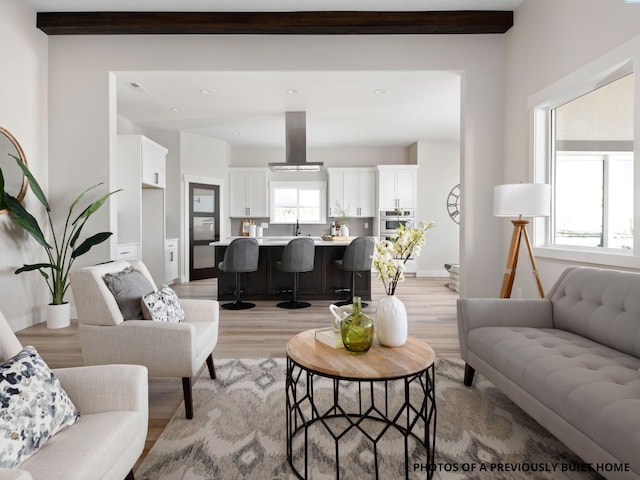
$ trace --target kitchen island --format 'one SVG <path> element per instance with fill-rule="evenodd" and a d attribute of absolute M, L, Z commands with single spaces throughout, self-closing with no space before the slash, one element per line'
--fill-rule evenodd
<path fill-rule="evenodd" d="M 315 258 L 313 271 L 299 273 L 299 285 L 298 298 L 302 300 L 332 300 L 339 301 L 347 298 L 351 273 L 339 270 L 334 261 L 341 259 L 350 241 L 324 240 L 320 237 L 313 237 L 315 244 Z M 283 249 L 290 239 L 289 237 L 259 237 L 259 262 L 257 271 L 240 274 L 240 283 L 243 300 L 266 300 L 281 301 L 290 298 L 290 293 L 281 293 L 291 289 L 293 284 L 293 274 L 278 270 L 275 265 L 281 258 Z M 218 271 L 218 300 L 234 300 L 235 274 Z M 371 274 L 364 272 L 360 275 L 356 274 L 356 294 L 366 300 L 371 300 Z M 215 248 L 215 259 L 216 265 L 223 259 L 226 249 L 233 238 L 211 243 Z M 336 292 L 336 289 L 345 289 L 345 293 Z"/>

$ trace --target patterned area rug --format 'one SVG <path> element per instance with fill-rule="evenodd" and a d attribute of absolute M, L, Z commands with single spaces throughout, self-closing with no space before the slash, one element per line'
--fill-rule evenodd
<path fill-rule="evenodd" d="M 194 384 L 194 420 L 185 420 L 183 407 L 179 408 L 135 474 L 138 480 L 201 480 L 225 479 L 287 480 L 296 478 L 286 460 L 285 377 L 285 359 L 247 359 L 243 360 L 216 360 L 217 381 L 204 375 Z M 436 394 L 437 416 L 434 478 L 449 479 L 601 479 L 594 471 L 581 472 L 584 463 L 478 373 L 472 389 L 462 385 L 463 363 L 460 359 L 438 359 L 436 366 Z M 370 444 L 354 433 L 341 442 L 340 478 L 352 479 L 373 478 L 373 457 Z M 401 436 L 391 434 L 388 441 L 380 443 L 378 455 L 380 478 L 385 479 L 404 477 L 404 453 Z M 332 445 L 320 429 L 314 437 L 310 475 L 313 479 L 335 478 Z M 424 449 L 410 443 L 410 478 L 426 478 Z M 316 383 L 316 402 L 330 396 L 329 383 L 324 389 Z M 341 388 L 341 395 L 355 395 L 355 389 Z M 302 448 L 294 444 L 294 458 L 301 454 Z"/>

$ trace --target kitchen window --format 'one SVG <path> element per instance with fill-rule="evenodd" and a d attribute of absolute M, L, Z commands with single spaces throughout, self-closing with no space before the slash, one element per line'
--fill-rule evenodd
<path fill-rule="evenodd" d="M 534 242 L 537 256 L 565 260 L 627 267 L 640 264 L 640 238 L 634 238 L 634 225 L 639 219 L 637 181 L 639 177 L 636 162 L 634 135 L 637 130 L 633 121 L 639 110 L 637 80 L 632 70 L 633 62 L 628 58 L 618 62 L 616 67 L 603 67 L 604 63 L 589 65 L 553 85 L 530 99 L 533 133 L 533 181 L 541 183 L 550 183 L 552 187 L 552 209 L 550 218 L 534 218 Z"/>
<path fill-rule="evenodd" d="M 275 223 L 294 224 L 298 222 L 301 224 L 322 224 L 326 223 L 326 182 L 270 182 L 270 201 L 271 209 L 270 222 Z"/>

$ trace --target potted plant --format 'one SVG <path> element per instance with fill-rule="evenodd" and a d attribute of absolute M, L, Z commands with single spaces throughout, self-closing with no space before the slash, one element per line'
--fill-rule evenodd
<path fill-rule="evenodd" d="M 51 306 L 64 305 L 61 319 L 46 320 L 49 328 L 60 328 L 69 324 L 69 305 L 64 299 L 70 284 L 69 274 L 75 259 L 88 252 L 92 247 L 102 243 L 111 236 L 113 232 L 101 232 L 80 240 L 80 236 L 87 221 L 105 202 L 108 198 L 119 190 L 110 192 L 89 204 L 73 218 L 74 211 L 87 193 L 102 184 L 97 184 L 83 191 L 70 205 L 62 231 L 56 232 L 51 215 L 51 208 L 47 199 L 37 181 L 29 170 L 18 157 L 10 154 L 16 161 L 23 171 L 35 196 L 45 208 L 51 234 L 52 242 L 47 241 L 43 232 L 34 216 L 25 209 L 21 202 L 3 190 L 4 178 L 0 168 L 0 188 L 1 198 L 0 205 L 8 209 L 10 217 L 33 237 L 44 249 L 48 262 L 26 264 L 16 270 L 15 274 L 37 270 L 41 274 L 48 286 L 51 296 Z"/>
<path fill-rule="evenodd" d="M 349 237 L 349 226 L 351 219 L 348 212 L 349 206 L 345 208 L 342 207 L 339 201 L 336 201 L 336 209 L 337 213 L 340 218 L 339 223 L 339 235 L 343 237 Z"/>

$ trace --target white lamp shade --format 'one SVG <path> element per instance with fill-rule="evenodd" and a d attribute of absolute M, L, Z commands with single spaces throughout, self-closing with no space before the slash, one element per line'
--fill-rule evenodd
<path fill-rule="evenodd" d="M 525 216 L 530 217 L 549 216 L 550 212 L 550 206 L 551 192 L 550 185 L 547 184 L 523 183 L 517 184 L 509 184 L 499 185 L 494 187 L 494 216 Z"/>

